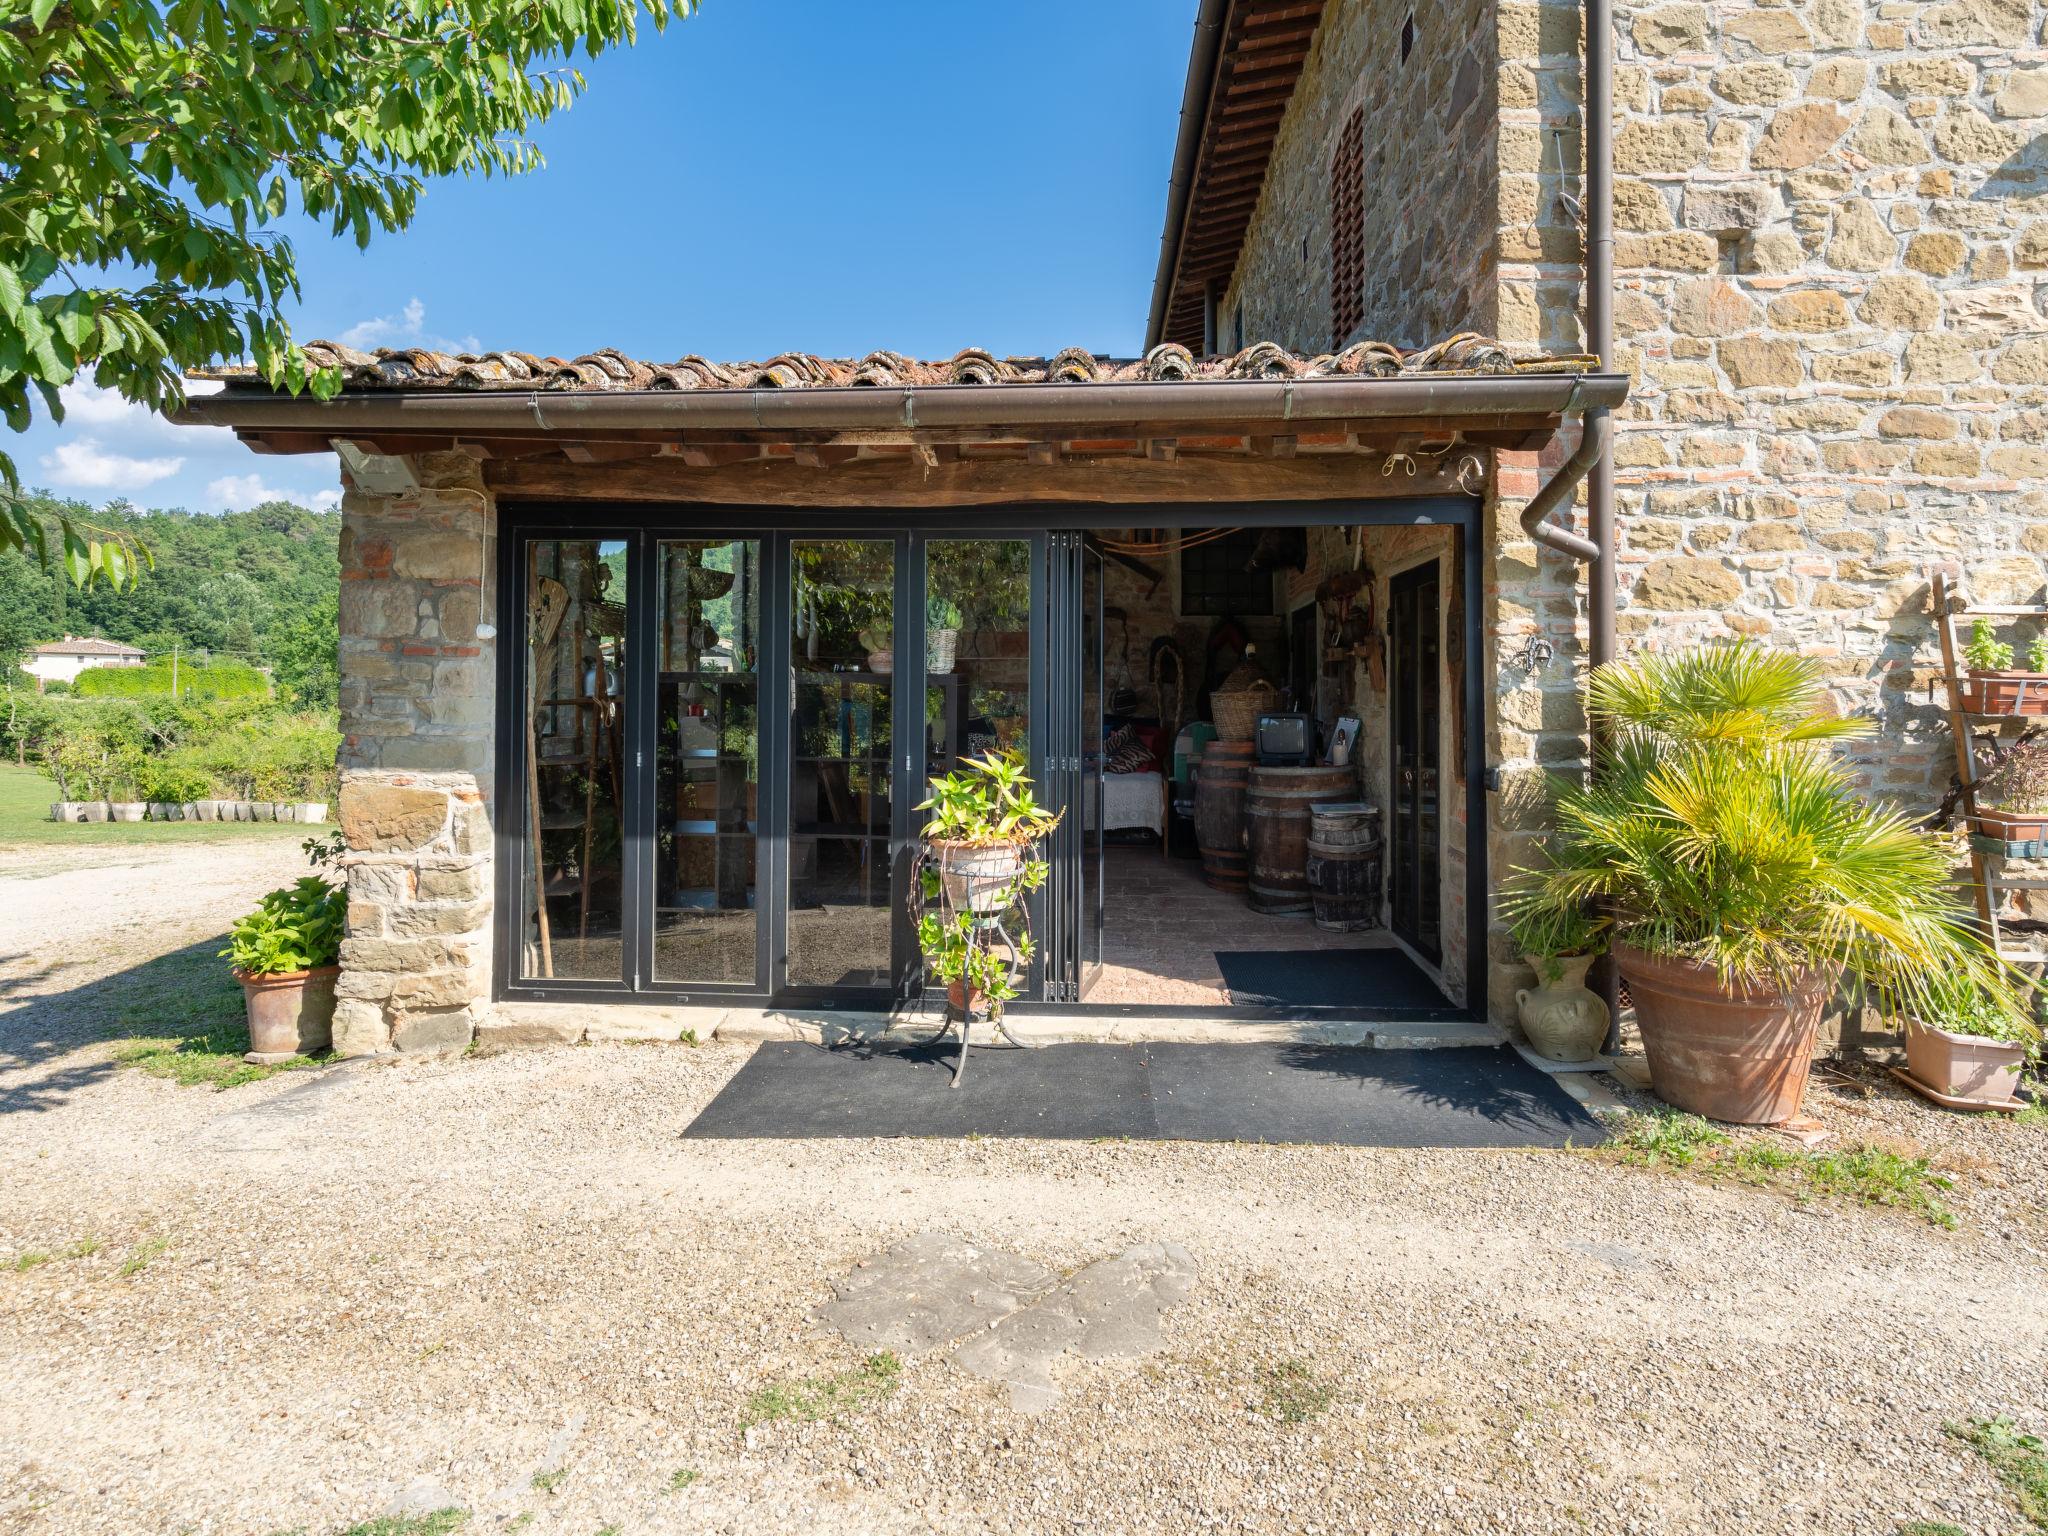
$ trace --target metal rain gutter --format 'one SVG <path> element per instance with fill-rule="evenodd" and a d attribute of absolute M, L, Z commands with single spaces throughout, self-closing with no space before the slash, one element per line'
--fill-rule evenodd
<path fill-rule="evenodd" d="M 1202 0 L 1196 21 L 1179 121 L 1179 127 L 1145 345 L 1148 352 L 1159 343 L 1171 297 L 1195 171 L 1220 57 L 1224 22 L 1230 0 Z"/>
<path fill-rule="evenodd" d="M 189 398 L 173 421 L 244 429 L 317 431 L 343 437 L 374 429 L 454 432 L 465 435 L 552 435 L 578 432 L 839 430 L 908 431 L 923 429 L 1150 422 L 1321 421 L 1415 417 L 1467 418 L 1500 415 L 1556 415 L 1617 405 L 1626 397 L 1627 379 L 1617 375 L 1524 374 L 1069 384 L 1010 384 L 683 391 L 371 391 L 342 394 L 326 402 L 256 390 L 230 389 Z"/>

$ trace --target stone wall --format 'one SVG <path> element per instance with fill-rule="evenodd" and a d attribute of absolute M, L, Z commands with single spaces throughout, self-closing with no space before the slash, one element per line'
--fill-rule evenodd
<path fill-rule="evenodd" d="M 339 820 L 347 845 L 348 922 L 333 1041 L 340 1055 L 463 1048 L 489 1007 L 492 886 L 491 812 L 495 670 L 495 513 L 472 460 L 436 454 L 414 464 L 422 488 L 393 496 L 347 490 L 341 539 L 340 706 L 343 735 Z"/>
<path fill-rule="evenodd" d="M 1930 679 L 1939 660 L 1926 601 L 1929 568 L 1954 562 L 1980 602 L 2038 601 L 2048 546 L 2048 211 L 2048 11 L 2036 0 L 1817 0 L 1776 7 L 1674 0 L 1620 9 L 1616 169 L 1619 361 L 1636 383 L 1618 438 L 1623 646 L 1640 636 L 1662 646 L 1741 634 L 1825 660 L 1839 708 L 1877 717 L 1882 730 L 1862 754 L 1872 786 L 1924 807 L 1948 778 L 1951 759 Z M 1527 154 L 1503 154 L 1510 202 L 1537 203 L 1542 238 L 1527 265 L 1503 266 L 1503 320 L 1517 340 L 1576 345 L 1575 236 Z M 1525 7 L 1516 64 L 1518 119 L 1565 124 L 1577 110 L 1577 7 Z"/>
<path fill-rule="evenodd" d="M 1617 361 L 1634 379 L 1618 435 L 1622 644 L 1674 645 L 1742 634 L 1826 661 L 1837 705 L 1881 722 L 1862 758 L 1872 787 L 1925 807 L 1950 773 L 1925 578 L 1937 561 L 1957 566 L 1979 602 L 2040 601 L 2048 551 L 2048 9 L 2040 0 L 1825 0 L 1762 6 L 1728 0 L 1668 0 L 1622 7 L 1617 18 Z M 1367 154 L 1433 152 L 1436 167 L 1367 177 L 1368 279 L 1364 333 L 1414 345 L 1469 326 L 1533 350 L 1582 350 L 1582 22 L 1579 4 L 1503 0 L 1445 34 L 1498 39 L 1472 100 L 1455 86 L 1463 62 L 1432 56 L 1435 123 L 1373 107 Z M 1496 455 L 1484 620 L 1494 692 L 1486 749 L 1503 776 L 1488 828 L 1495 878 L 1534 853 L 1542 769 L 1575 770 L 1583 756 L 1584 571 L 1524 541 L 1511 515 L 1571 448 L 1571 432 L 1541 455 Z M 1250 335 L 1327 346 L 1328 161 L 1352 104 L 1397 94 L 1384 52 L 1406 9 L 1391 0 L 1348 0 L 1330 7 L 1287 118 L 1224 319 L 1242 302 Z M 1437 250 L 1416 266 L 1402 252 L 1444 238 L 1455 210 L 1491 210 L 1468 255 Z M 1496 924 L 1488 993 L 1499 1018 L 1524 972 Z M 1437 23 L 1421 12 L 1417 48 L 1425 53 Z"/>
<path fill-rule="evenodd" d="M 1330 0 L 1277 138 L 1266 180 L 1235 275 L 1218 314 L 1220 341 L 1225 350 L 1268 339 L 1314 353 L 1363 337 L 1416 347 L 1462 330 L 1493 331 L 1493 235 L 1498 221 L 1493 186 L 1497 146 L 1493 0 L 1448 0 L 1426 7 L 1395 0 Z M 1362 322 L 1349 337 L 1332 336 L 1330 188 L 1335 147 L 1354 110 L 1363 110 L 1365 291 Z M 1402 25 L 1413 10 L 1414 44 L 1405 62 L 1401 57 Z"/>

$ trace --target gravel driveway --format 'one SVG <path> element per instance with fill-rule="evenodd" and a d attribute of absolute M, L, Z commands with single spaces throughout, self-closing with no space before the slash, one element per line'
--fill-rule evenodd
<path fill-rule="evenodd" d="M 1391 1532 L 1894 1532 L 1903 1520 L 1945 1520 L 1976 1536 L 2022 1528 L 2006 1493 L 1943 1424 L 1998 1412 L 2048 1427 L 2048 1131 L 1933 1115 L 1890 1093 L 1818 1092 L 1822 1117 L 1917 1136 L 1955 1173 L 1960 1230 L 1946 1233 L 1900 1212 L 1811 1203 L 1555 1152 L 1506 1153 L 974 1141 L 683 1142 L 677 1133 L 745 1058 L 746 1048 L 614 1045 L 330 1068 L 212 1093 L 110 1066 L 92 1000 L 98 978 L 219 933 L 241 904 L 297 871 L 293 850 L 184 849 L 172 864 L 111 865 L 0 885 L 0 1530 L 332 1536 L 394 1507 L 465 1506 L 468 1532 Z M 1145 1359 L 1068 1362 L 1057 1407 L 1032 1418 L 937 1356 L 916 1356 L 837 1420 L 761 1419 L 764 1388 L 853 1370 L 861 1356 L 812 1313 L 860 1259 L 919 1231 L 948 1232 L 1067 1271 L 1140 1243 L 1180 1243 L 1199 1266 L 1193 1294 L 1163 1317 L 1163 1349 Z M 20 1272 L 5 1266 L 30 1249 L 59 1256 Z"/>

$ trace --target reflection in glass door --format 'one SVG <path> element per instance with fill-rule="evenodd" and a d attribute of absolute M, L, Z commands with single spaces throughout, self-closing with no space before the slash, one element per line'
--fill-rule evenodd
<path fill-rule="evenodd" d="M 523 766 L 524 848 L 517 875 L 521 894 L 516 976 L 530 980 L 623 981 L 627 902 L 624 872 L 626 781 L 624 688 L 627 672 L 629 553 L 625 540 L 540 539 L 526 545 L 524 693 L 516 718 L 525 735 L 517 757 Z"/>
<path fill-rule="evenodd" d="M 704 538 L 658 544 L 657 735 L 655 758 L 653 980 L 763 986 L 757 888 L 760 835 L 760 694 L 762 546 L 759 540 Z"/>
<path fill-rule="evenodd" d="M 789 809 L 785 982 L 791 987 L 886 988 L 892 984 L 892 865 L 897 539 L 795 539 L 789 546 L 788 636 L 791 680 L 788 789 Z"/>
<path fill-rule="evenodd" d="M 1392 757 L 1390 927 L 1432 963 L 1441 959 L 1440 888 L 1440 683 L 1441 657 L 1439 567 L 1435 561 L 1392 576 L 1389 586 L 1390 652 L 1388 662 L 1391 753 Z"/>

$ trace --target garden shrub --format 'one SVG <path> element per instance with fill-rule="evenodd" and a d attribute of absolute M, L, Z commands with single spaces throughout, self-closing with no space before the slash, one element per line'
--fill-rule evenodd
<path fill-rule="evenodd" d="M 175 668 L 178 699 L 269 699 L 272 689 L 268 677 L 255 667 L 237 660 L 209 660 L 199 663 L 188 658 L 179 660 Z M 93 667 L 81 672 L 72 690 L 80 697 L 146 699 L 172 696 L 173 664 L 171 658 L 157 658 L 140 667 Z"/>

